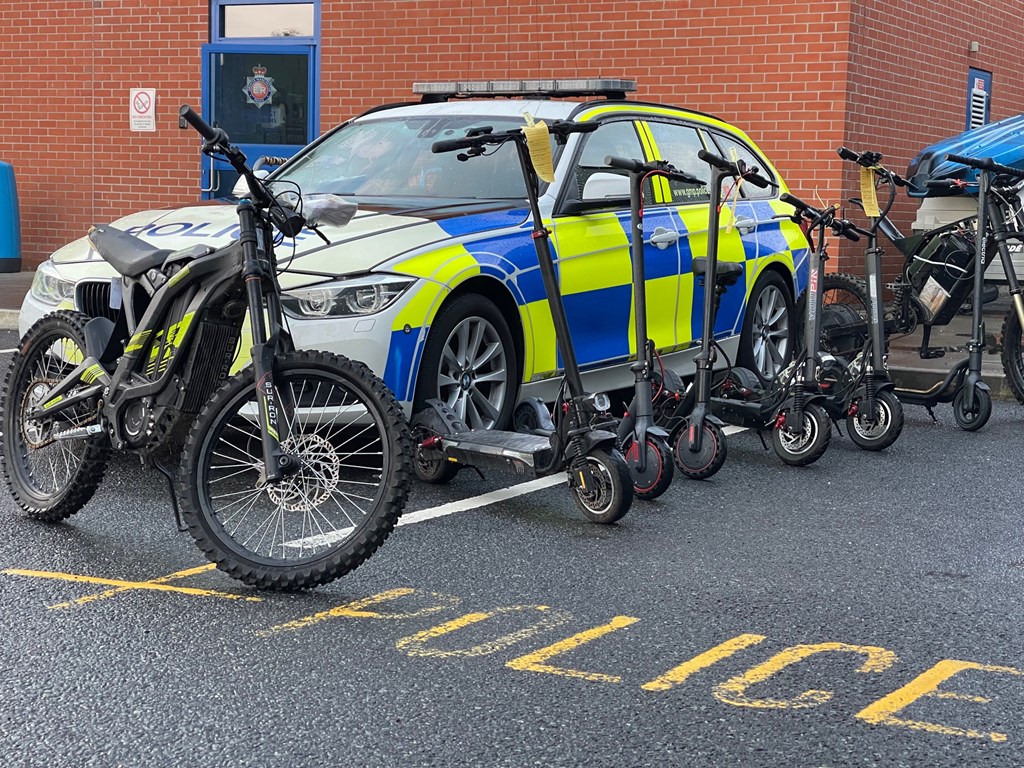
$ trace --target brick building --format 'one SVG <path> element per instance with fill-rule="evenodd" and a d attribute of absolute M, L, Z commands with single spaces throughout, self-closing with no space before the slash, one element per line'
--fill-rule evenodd
<path fill-rule="evenodd" d="M 300 2 L 249 0 L 6 0 L 1 44 L 7 108 L 0 122 L 0 159 L 14 164 L 21 206 L 24 269 L 31 269 L 56 248 L 82 234 L 91 223 L 107 221 L 142 207 L 172 206 L 195 200 L 211 176 L 202 170 L 194 133 L 178 130 L 177 109 L 182 102 L 216 110 L 218 85 L 233 71 L 227 92 L 254 105 L 260 98 L 257 70 L 242 80 L 237 64 L 286 55 L 294 78 L 308 84 L 307 94 L 294 95 L 291 109 L 302 126 L 261 142 L 285 151 L 372 105 L 409 99 L 412 81 L 528 77 L 620 76 L 639 81 L 635 98 L 665 101 L 715 114 L 745 129 L 773 159 L 798 196 L 832 202 L 855 193 L 855 173 L 836 158 L 837 145 L 879 149 L 900 172 L 920 147 L 965 129 L 970 75 L 988 74 L 992 121 L 1020 112 L 1024 101 L 1018 51 L 1024 27 L 1019 0 L 823 0 L 812 4 L 786 4 L 768 0 L 572 0 L 555 5 L 526 0 L 484 0 L 471 4 L 423 0 L 319 0 Z M 131 130 L 131 89 L 153 89 L 155 107 Z M 262 22 L 283 9 L 288 27 L 270 30 Z M 909 227 L 915 205 L 902 202 L 898 220 Z M 269 111 L 258 111 L 264 130 L 280 128 Z"/>

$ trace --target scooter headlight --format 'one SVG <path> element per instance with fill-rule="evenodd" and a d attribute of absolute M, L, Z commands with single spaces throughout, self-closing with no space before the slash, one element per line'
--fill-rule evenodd
<path fill-rule="evenodd" d="M 604 413 L 605 412 L 609 412 L 611 408 L 611 401 L 609 397 L 606 393 L 592 393 L 589 397 L 591 403 L 596 411 Z"/>

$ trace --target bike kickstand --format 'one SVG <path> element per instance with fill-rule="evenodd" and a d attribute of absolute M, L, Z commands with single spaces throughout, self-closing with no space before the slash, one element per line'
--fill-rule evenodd
<path fill-rule="evenodd" d="M 167 481 L 168 488 L 176 523 L 177 531 L 184 532 L 188 531 L 188 526 L 184 524 L 180 511 L 175 491 L 173 477 L 172 473 L 155 459 L 150 458 L 149 462 L 151 466 L 164 476 Z"/>
<path fill-rule="evenodd" d="M 933 423 L 937 423 L 937 419 L 931 406 L 925 406 L 927 412 L 932 419 Z"/>
<path fill-rule="evenodd" d="M 765 438 L 763 430 L 759 429 L 758 428 L 757 433 L 760 440 L 765 451 L 769 450 L 769 446 Z"/>

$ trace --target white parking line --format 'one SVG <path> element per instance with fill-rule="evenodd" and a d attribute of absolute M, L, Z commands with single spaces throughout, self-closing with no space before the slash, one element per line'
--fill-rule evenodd
<path fill-rule="evenodd" d="M 547 488 L 566 482 L 566 475 L 562 472 L 489 492 L 472 497 L 405 514 L 399 519 L 398 526 L 413 524 L 489 505 Z M 348 536 L 353 528 L 349 528 L 287 542 L 283 546 L 298 548 L 327 545 L 343 539 Z M 745 427 L 726 425 L 722 431 L 727 435 L 734 434 L 745 431 Z"/>
<path fill-rule="evenodd" d="M 565 474 L 559 473 L 499 489 L 472 497 L 409 513 L 402 516 L 398 522 L 399 526 L 417 523 L 489 505 L 567 482 Z M 286 542 L 283 546 L 295 548 L 327 545 L 343 539 L 348 536 L 352 529 L 348 528 L 329 533 Z"/>
<path fill-rule="evenodd" d="M 0 354 L 11 354 L 17 351 L 16 347 L 13 349 L 4 349 L 0 350 Z"/>

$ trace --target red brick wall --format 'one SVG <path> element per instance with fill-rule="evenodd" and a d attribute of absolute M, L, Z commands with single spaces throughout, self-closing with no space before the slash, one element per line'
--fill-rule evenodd
<path fill-rule="evenodd" d="M 471 5 L 438 0 L 322 0 L 321 129 L 379 103 L 412 98 L 408 88 L 414 80 L 606 75 L 639 80 L 638 98 L 666 101 L 716 114 L 746 130 L 772 158 L 796 194 L 829 202 L 839 199 L 843 169 L 833 150 L 840 144 L 880 147 L 900 171 L 917 148 L 962 129 L 967 63 L 993 70 L 995 79 L 994 119 L 1016 112 L 1024 94 L 1004 61 L 1014 63 L 1024 24 L 1012 9 L 1020 0 L 991 0 L 971 36 L 982 43 L 981 53 L 968 58 L 963 30 L 980 4 L 973 0 L 825 0 L 810 4 L 786 4 L 773 0 L 567 0 L 556 7 L 531 0 L 478 0 Z M 199 161 L 194 134 L 177 130 L 176 111 L 180 103 L 200 104 L 200 46 L 208 40 L 208 6 L 204 0 L 120 0 L 58 2 L 7 0 L 0 41 L 8 107 L 0 121 L 0 160 L 14 162 L 21 202 L 25 269 L 97 221 L 105 221 L 144 206 L 180 204 L 197 198 Z M 132 87 L 157 88 L 157 132 L 128 131 L 128 94 Z M 884 56 L 868 57 L 870 41 L 877 41 Z M 880 97 L 878 83 L 900 99 Z M 945 40 L 943 52 L 935 50 L 935 40 Z"/>
<path fill-rule="evenodd" d="M 0 159 L 13 164 L 18 187 L 23 243 L 23 269 L 31 269 L 57 247 L 84 234 L 90 224 L 106 221 L 140 207 L 179 204 L 196 196 L 198 160 L 196 143 L 177 129 L 176 111 L 182 102 L 200 103 L 200 45 L 208 40 L 206 5 L 195 0 L 120 0 L 53 2 L 33 0 L 5 0 L 0 42 L 6 108 L 0 118 Z M 157 88 L 157 132 L 143 133 L 129 131 L 129 88 Z"/>
<path fill-rule="evenodd" d="M 415 80 L 608 75 L 637 79 L 640 88 L 635 98 L 665 101 L 715 114 L 743 128 L 766 151 L 798 195 L 829 197 L 839 182 L 833 152 L 843 135 L 845 120 L 846 50 L 850 34 L 850 0 L 822 0 L 809 4 L 780 3 L 774 0 L 567 0 L 557 5 L 506 0 L 485 0 L 465 7 L 443 0 L 365 0 L 324 8 L 323 35 L 328 47 L 323 68 L 341 73 L 338 90 L 322 94 L 322 113 L 329 124 L 349 115 L 353 107 L 409 98 L 408 85 Z M 401 19 L 418 18 L 419 24 L 402 24 Z"/>
<path fill-rule="evenodd" d="M 1020 76 L 1020 43 L 1024 26 L 1021 0 L 875 0 L 858 0 L 854 4 L 850 64 L 850 88 L 844 139 L 847 145 L 858 150 L 871 149 L 884 153 L 884 164 L 903 175 L 916 152 L 931 144 L 965 130 L 967 75 L 969 66 L 993 72 L 992 122 L 1024 111 L 1024 81 Z M 909 233 L 918 203 L 901 194 L 894 209 L 898 225 Z M 844 190 L 849 197 L 858 191 L 857 168 L 845 163 Z M 889 246 L 886 259 L 887 273 L 897 271 L 900 260 Z M 979 53 L 968 52 L 969 41 L 980 42 Z M 854 254 L 851 248 L 843 253 L 849 267 Z"/>

